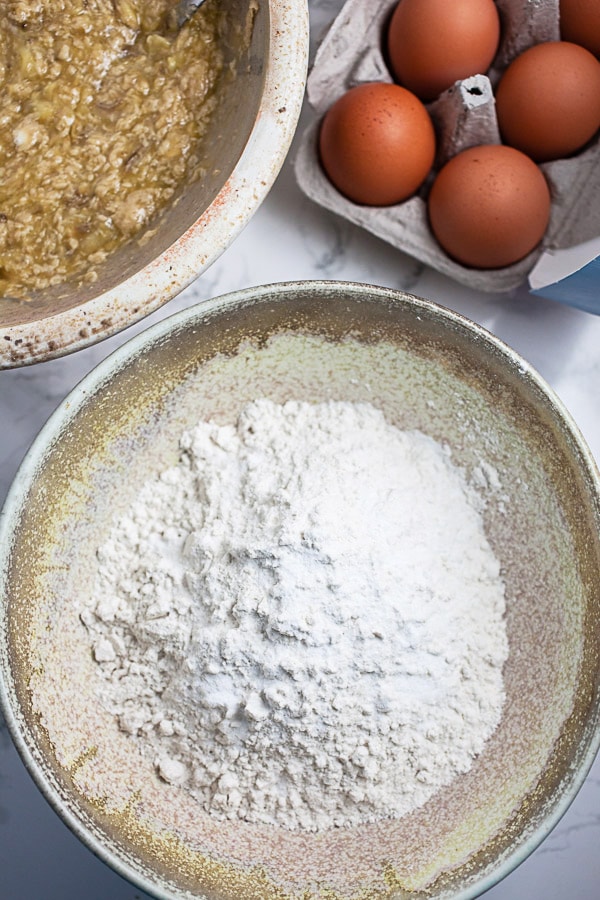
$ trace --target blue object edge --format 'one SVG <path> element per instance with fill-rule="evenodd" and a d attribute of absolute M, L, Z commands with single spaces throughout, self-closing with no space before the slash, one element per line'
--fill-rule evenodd
<path fill-rule="evenodd" d="M 556 282 L 537 289 L 530 289 L 530 293 L 557 301 L 596 315 L 600 315 L 600 257 L 596 257 L 586 265 L 562 279 Z"/>

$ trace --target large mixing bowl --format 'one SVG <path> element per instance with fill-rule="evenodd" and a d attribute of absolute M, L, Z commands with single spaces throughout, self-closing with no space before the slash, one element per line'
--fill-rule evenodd
<path fill-rule="evenodd" d="M 600 740 L 600 488 L 598 471 L 573 422 L 555 396 L 524 360 L 478 326 L 432 303 L 382 288 L 341 283 L 309 282 L 247 290 L 177 314 L 126 344 L 83 380 L 46 425 L 21 468 L 5 506 L 0 531 L 3 703 L 12 736 L 38 785 L 66 822 L 100 857 L 138 885 L 162 899 L 205 897 L 217 900 L 307 898 L 472 898 L 491 886 L 535 848 L 566 809 L 586 776 Z M 145 480 L 176 461 L 178 435 L 202 418 L 231 422 L 245 402 L 263 396 L 281 402 L 287 399 L 370 401 L 402 428 L 418 428 L 450 447 L 454 459 L 469 474 L 489 474 L 477 483 L 486 492 L 485 529 L 504 573 L 510 653 L 503 672 L 507 697 L 500 725 L 471 769 L 403 819 L 313 833 L 213 820 L 183 789 L 162 782 L 97 699 L 98 675 L 75 601 L 90 589 L 96 549 L 103 541 L 116 514 L 128 508 Z"/>
<path fill-rule="evenodd" d="M 226 33 L 221 36 L 228 66 L 234 66 L 235 78 L 224 78 L 219 89 L 219 104 L 204 142 L 207 175 L 202 181 L 180 192 L 161 218 L 150 240 L 130 244 L 110 256 L 98 270 L 98 280 L 92 285 L 57 286 L 37 293 L 29 302 L 0 298 L 0 368 L 10 368 L 52 358 L 82 348 L 119 331 L 163 305 L 203 272 L 227 247 L 264 200 L 281 167 L 295 131 L 304 92 L 308 52 L 308 17 L 306 0 L 218 0 L 228 8 Z"/>

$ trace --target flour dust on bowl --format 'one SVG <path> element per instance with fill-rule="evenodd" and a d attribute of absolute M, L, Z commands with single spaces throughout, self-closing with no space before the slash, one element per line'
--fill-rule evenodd
<path fill-rule="evenodd" d="M 12 735 L 36 782 L 74 832 L 117 871 L 159 898 L 350 898 L 475 898 L 534 850 L 563 813 L 585 778 L 598 745 L 600 509 L 598 471 L 567 411 L 523 359 L 472 322 L 427 301 L 387 289 L 347 283 L 301 282 L 250 289 L 178 314 L 129 342 L 85 378 L 41 432 L 15 480 L 2 516 L 2 700 Z"/>
<path fill-rule="evenodd" d="M 306 0 L 208 0 L 180 32 L 170 25 L 175 0 L 145 4 L 135 0 L 81 9 L 81 3 L 66 3 L 58 10 L 47 0 L 34 7 L 21 3 L 0 13 L 0 33 L 9 58 L 19 61 L 8 68 L 3 149 L 0 154 L 3 177 L 3 203 L 0 233 L 3 255 L 0 271 L 0 368 L 21 366 L 76 351 L 121 330 L 166 303 L 204 271 L 224 251 L 264 200 L 284 161 L 300 112 L 307 68 L 308 22 Z"/>

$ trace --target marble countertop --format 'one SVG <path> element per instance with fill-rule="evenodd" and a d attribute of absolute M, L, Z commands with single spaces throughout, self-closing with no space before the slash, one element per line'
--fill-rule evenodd
<path fill-rule="evenodd" d="M 239 237 L 205 275 L 162 310 L 118 336 L 66 358 L 1 374 L 0 409 L 0 503 L 4 498 L 23 456 L 44 422 L 73 386 L 99 361 L 135 333 L 179 309 L 220 294 L 247 286 L 298 279 L 334 279 L 368 282 L 407 290 L 445 305 L 480 323 L 523 355 L 547 381 L 569 409 L 596 458 L 600 460 L 600 318 L 529 294 L 524 287 L 503 295 L 485 295 L 452 282 L 307 200 L 296 186 L 292 165 L 297 138 L 269 197 Z M 10 900 L 139 900 L 147 896 L 120 878 L 81 845 L 42 798 L 24 768 L 4 727 L 0 727 L 0 897 Z M 522 898 L 529 900 L 597 900 L 600 890 L 600 765 L 597 761 L 572 806 L 540 847 L 516 871 L 489 892 L 490 900 Z M 341 8 L 342 0 L 310 1 L 312 53 L 324 29 Z M 299 127 L 300 133 L 312 114 L 305 105 Z"/>

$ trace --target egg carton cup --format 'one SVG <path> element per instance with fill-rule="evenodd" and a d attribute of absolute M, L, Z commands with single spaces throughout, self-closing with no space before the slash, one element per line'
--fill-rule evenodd
<path fill-rule="evenodd" d="M 319 46 L 307 83 L 307 98 L 316 116 L 301 136 L 294 163 L 296 181 L 305 195 L 318 204 L 360 226 L 404 252 L 457 281 L 485 292 L 504 292 L 520 286 L 544 251 L 566 248 L 600 235 L 600 141 L 598 137 L 575 156 L 539 165 L 549 183 L 552 200 L 550 223 L 541 244 L 520 262 L 498 269 L 474 269 L 459 264 L 444 252 L 429 229 L 426 198 L 435 171 L 458 152 L 483 143 L 500 143 L 493 90 L 504 68 L 519 54 L 534 44 L 559 39 L 558 0 L 496 0 L 502 23 L 501 43 L 490 71 L 459 81 L 427 106 L 438 136 L 434 170 L 418 193 L 401 203 L 381 208 L 356 204 L 339 193 L 326 176 L 319 162 L 318 137 L 321 119 L 330 106 L 349 89 L 360 84 L 377 81 L 394 83 L 384 55 L 385 32 L 397 0 L 347 0 Z"/>

